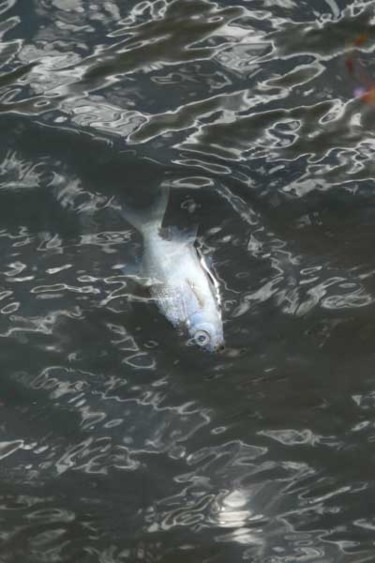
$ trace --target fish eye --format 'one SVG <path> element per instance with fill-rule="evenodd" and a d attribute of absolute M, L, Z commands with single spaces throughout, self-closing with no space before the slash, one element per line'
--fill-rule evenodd
<path fill-rule="evenodd" d="M 199 330 L 195 333 L 194 338 L 195 342 L 200 346 L 206 346 L 210 341 L 210 336 L 208 332 L 204 330 Z"/>

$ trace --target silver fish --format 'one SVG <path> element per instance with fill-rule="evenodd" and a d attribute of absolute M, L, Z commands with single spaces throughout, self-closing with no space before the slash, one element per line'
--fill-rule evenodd
<path fill-rule="evenodd" d="M 220 297 L 218 283 L 210 271 L 204 259 L 195 246 L 196 233 L 187 234 L 177 229 L 163 229 L 162 224 L 168 201 L 169 189 L 163 186 L 155 203 L 144 212 L 128 208 L 122 210 L 123 217 L 141 233 L 143 240 L 143 256 L 140 277 L 145 279 L 151 294 L 159 309 L 172 324 L 190 335 L 191 340 L 203 349 L 211 352 L 221 350 L 224 346 L 223 325 L 221 315 Z"/>

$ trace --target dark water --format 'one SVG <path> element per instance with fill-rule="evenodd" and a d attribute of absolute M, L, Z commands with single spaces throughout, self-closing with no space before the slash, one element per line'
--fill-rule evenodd
<path fill-rule="evenodd" d="M 155 0 L 1 0 L 0 5 L 0 241 L 1 257 L 0 320 L 0 432 L 0 562 L 151 563 L 218 563 L 375 562 L 375 196 L 374 191 L 375 107 L 352 97 L 356 85 L 345 69 L 345 55 L 358 34 L 368 33 L 370 38 L 362 47 L 361 65 L 375 77 L 374 48 L 375 14 L 372 1 L 314 0 Z M 140 238 L 118 213 L 118 206 L 131 199 L 145 202 L 164 181 L 172 186 L 167 222 L 179 225 L 199 224 L 199 244 L 212 257 L 224 301 L 225 353 L 218 357 L 187 346 L 153 305 L 137 297 L 137 289 L 117 268 L 141 255 Z"/>

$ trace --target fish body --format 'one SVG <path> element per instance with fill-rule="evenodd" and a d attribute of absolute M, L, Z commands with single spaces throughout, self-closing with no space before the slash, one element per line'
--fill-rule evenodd
<path fill-rule="evenodd" d="M 140 275 L 149 287 L 151 295 L 155 301 L 159 309 L 174 326 L 188 333 L 193 341 L 199 346 L 209 351 L 216 351 L 223 348 L 224 342 L 219 293 L 217 283 L 194 244 L 195 240 L 195 234 L 182 232 L 177 229 L 162 229 L 162 222 L 168 199 L 168 193 L 167 189 L 162 189 L 160 197 L 147 214 L 126 210 L 124 214 L 127 220 L 142 233 L 144 250 Z"/>

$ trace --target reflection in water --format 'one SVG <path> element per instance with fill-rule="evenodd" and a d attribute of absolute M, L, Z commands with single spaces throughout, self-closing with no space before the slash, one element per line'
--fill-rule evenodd
<path fill-rule="evenodd" d="M 157 2 L 68 0 L 4 1 L 0 5 L 0 249 L 2 258 L 0 289 L 0 406 L 1 560 L 8 562 L 196 562 L 219 563 L 370 562 L 374 560 L 371 447 L 374 437 L 373 343 L 374 339 L 374 220 L 373 187 L 374 107 L 353 96 L 359 62 L 372 75 L 373 2 L 330 0 L 302 4 L 291 0 L 259 1 L 161 0 Z M 167 220 L 181 228 L 199 224 L 198 248 L 214 261 L 222 302 L 226 349 L 223 354 L 200 354 L 196 347 L 188 347 L 140 291 L 123 265 L 136 263 L 144 251 L 138 234 L 118 212 L 134 204 L 144 209 L 166 183 L 171 190 Z M 352 55 L 356 43 L 355 80 L 348 76 L 344 61 Z"/>

